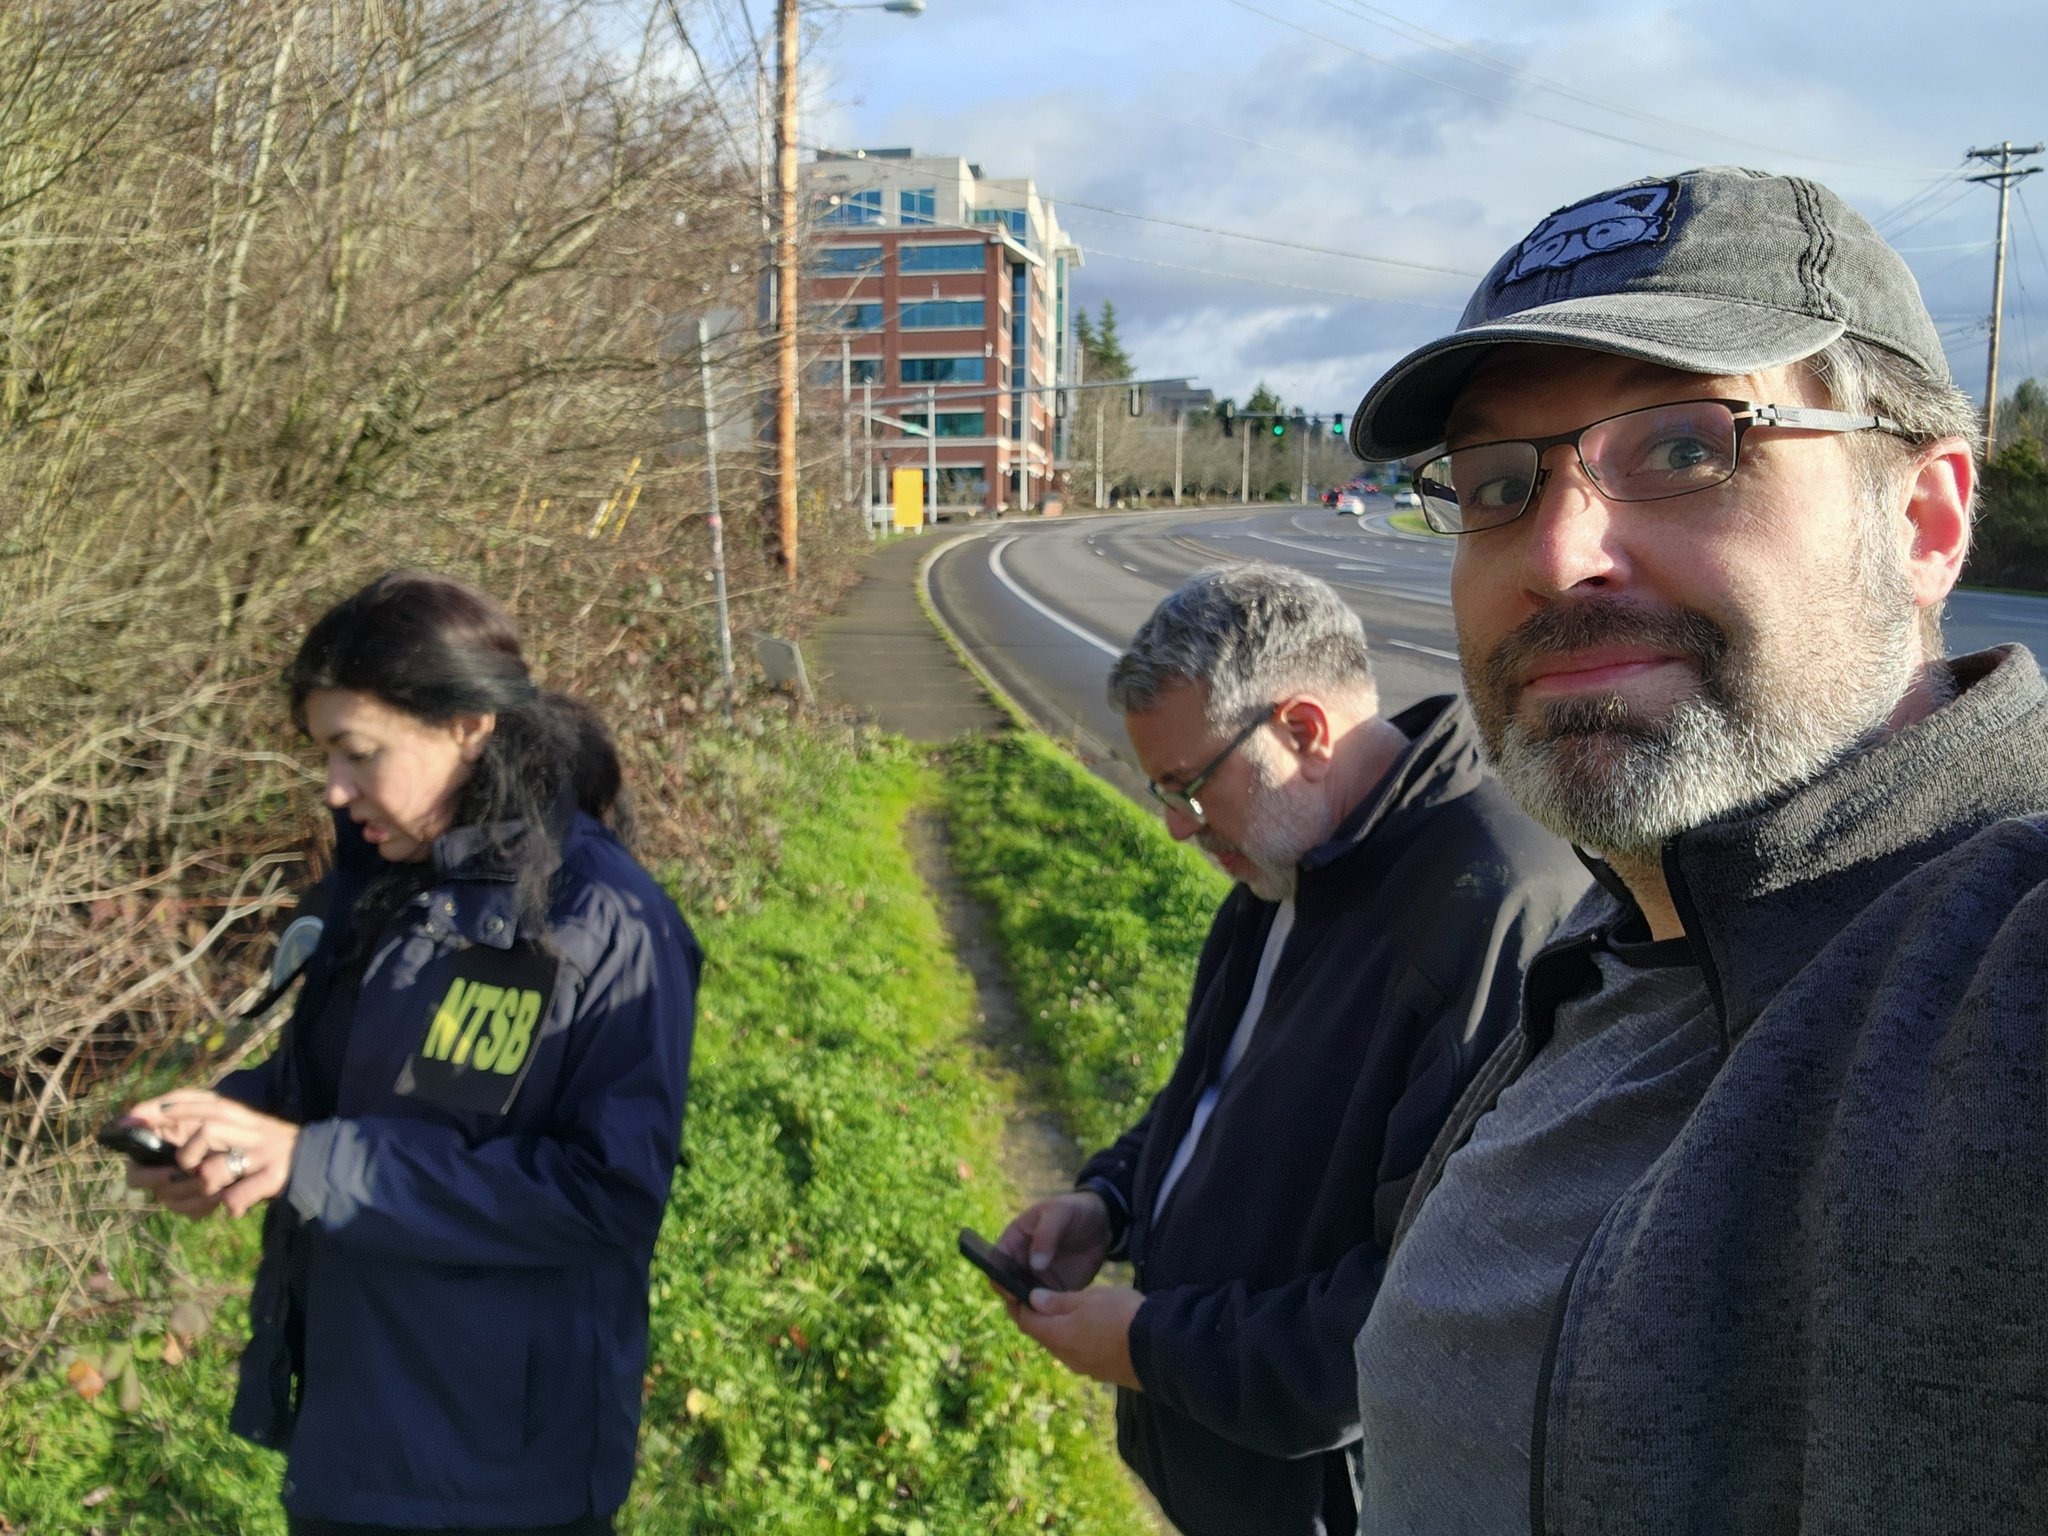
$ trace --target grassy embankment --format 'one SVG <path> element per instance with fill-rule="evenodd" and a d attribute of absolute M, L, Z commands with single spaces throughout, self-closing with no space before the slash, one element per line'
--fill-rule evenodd
<path fill-rule="evenodd" d="M 968 1034 L 974 999 L 899 836 L 904 815 L 936 793 L 930 774 L 899 749 L 873 742 L 819 743 L 792 733 L 759 746 L 736 743 L 720 772 L 756 776 L 753 799 L 784 805 L 779 848 L 743 910 L 697 922 L 709 955 L 687 1141 L 690 1159 L 655 1260 L 652 1365 L 641 1469 L 622 1529 L 631 1532 L 1130 1532 L 1143 1522 L 1114 1464 L 1102 1394 L 1081 1388 L 1014 1332 L 950 1247 L 962 1222 L 993 1230 L 1015 1204 L 997 1166 L 1002 1110 Z M 276 1532 L 277 1459 L 234 1442 L 224 1428 L 254 1251 L 254 1223 L 152 1221 L 118 1250 L 95 1322 L 0 1400 L 0 1528 L 36 1532 Z M 1006 856 L 1045 870 L 1028 905 L 1000 911 L 1014 962 L 1044 943 L 1102 962 L 1086 980 L 1161 992 L 1140 1010 L 1147 1031 L 1179 1011 L 1159 924 L 1180 944 L 1194 933 L 1196 872 L 1177 862 L 1159 886 L 1118 892 L 1044 858 L 1115 819 L 1028 743 L 1003 743 L 973 770 L 1007 795 L 1029 791 L 1052 822 Z M 1070 969 L 1058 1029 L 1049 1029 L 1053 992 L 1027 989 L 1044 1040 L 1076 1050 L 1061 1101 L 1088 1134 L 1115 1125 L 1157 1074 L 1171 1041 L 1131 1029 Z M 1027 917 L 1071 907 L 1073 945 Z M 1112 874 L 1140 865 L 1099 840 L 1094 853 Z M 1111 1090 L 1099 1112 L 1083 1111 L 1094 1071 Z M 1136 903 L 1127 922 L 1098 915 L 1124 893 Z M 89 1366 L 110 1380 L 88 1401 Z M 985 855 L 992 827 L 968 828 Z"/>
<path fill-rule="evenodd" d="M 1035 1046 L 1039 1047 L 1055 1105 L 1071 1132 L 1090 1150 L 1107 1144 L 1137 1119 L 1177 1058 L 1193 967 L 1211 917 L 1229 882 L 1190 847 L 1174 844 L 1157 818 L 1141 811 L 1043 737 L 1015 732 L 1002 738 L 956 743 L 945 783 L 957 865 L 970 890 L 987 907 Z"/>

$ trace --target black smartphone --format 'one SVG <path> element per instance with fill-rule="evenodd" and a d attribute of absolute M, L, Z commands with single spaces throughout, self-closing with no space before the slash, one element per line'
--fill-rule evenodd
<path fill-rule="evenodd" d="M 167 1167 L 175 1165 L 178 1147 L 164 1140 L 154 1131 L 139 1121 L 122 1115 L 108 1121 L 99 1128 L 95 1136 L 101 1146 L 127 1156 L 140 1165 L 148 1167 Z"/>
<path fill-rule="evenodd" d="M 962 1256 L 981 1270 L 1000 1287 L 1027 1306 L 1032 1290 L 1049 1284 L 1034 1275 L 1025 1267 L 1001 1252 L 972 1229 L 963 1227 L 959 1232 L 958 1247 Z"/>

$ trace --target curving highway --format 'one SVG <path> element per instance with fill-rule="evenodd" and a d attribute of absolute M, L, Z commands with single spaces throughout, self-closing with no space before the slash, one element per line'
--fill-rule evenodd
<path fill-rule="evenodd" d="M 1460 684 L 1449 592 L 1452 540 L 1393 529 L 1383 512 L 1363 518 L 1339 517 L 1322 507 L 1239 507 L 995 524 L 944 549 L 932 564 L 928 578 L 933 602 L 959 639 L 1043 728 L 1074 743 L 1103 776 L 1130 792 L 1142 791 L 1142 776 L 1132 771 L 1120 721 L 1103 697 L 1109 663 L 1161 597 L 1191 574 L 1214 564 L 1256 558 L 1292 565 L 1332 583 L 1359 613 L 1374 649 L 1383 700 L 1389 714 L 1431 694 L 1457 690 Z M 1965 591 L 1951 600 L 1946 629 L 1952 653 L 2016 639 L 2048 657 L 2048 598 Z"/>

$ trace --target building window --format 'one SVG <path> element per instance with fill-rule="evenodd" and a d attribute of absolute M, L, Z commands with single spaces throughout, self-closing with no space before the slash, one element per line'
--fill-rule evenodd
<path fill-rule="evenodd" d="M 820 222 L 825 225 L 854 226 L 880 225 L 883 219 L 882 192 L 878 189 L 850 193 L 843 197 L 822 216 Z"/>
<path fill-rule="evenodd" d="M 997 209 L 985 208 L 975 210 L 973 217 L 976 223 L 999 223 L 1005 226 L 1011 234 L 1021 241 L 1028 236 L 1028 215 L 1024 209 Z"/>
<path fill-rule="evenodd" d="M 985 305 L 983 300 L 931 300 L 902 303 L 899 324 L 906 329 L 971 327 L 980 329 L 985 323 Z"/>
<path fill-rule="evenodd" d="M 900 222 L 904 225 L 929 226 L 935 224 L 935 189 L 906 189 L 899 192 Z"/>
<path fill-rule="evenodd" d="M 974 467 L 940 467 L 937 499 L 942 503 L 955 505 L 984 501 L 988 488 L 988 482 L 984 470 Z"/>
<path fill-rule="evenodd" d="M 988 247 L 984 241 L 970 244 L 906 244 L 898 248 L 898 269 L 902 273 L 980 271 L 984 269 Z"/>
<path fill-rule="evenodd" d="M 848 361 L 852 385 L 858 385 L 881 382 L 881 361 L 874 358 L 853 358 Z M 840 365 L 838 359 L 828 359 L 816 365 L 812 371 L 813 383 L 822 386 L 836 386 L 840 380 Z"/>
<path fill-rule="evenodd" d="M 817 322 L 821 327 L 851 331 L 864 331 L 878 329 L 884 324 L 884 305 L 878 301 L 854 303 L 813 305 L 811 310 Z"/>
<path fill-rule="evenodd" d="M 942 438 L 975 438 L 987 435 L 985 411 L 938 412 L 936 437 Z M 921 429 L 927 424 L 924 412 L 902 412 L 902 420 Z"/>
<path fill-rule="evenodd" d="M 883 264 L 883 252 L 881 246 L 828 246 L 815 251 L 810 268 L 819 274 L 858 274 L 880 272 Z"/>
<path fill-rule="evenodd" d="M 900 360 L 902 383 L 983 383 L 987 380 L 985 358 L 973 357 L 942 357 L 904 358 Z"/>

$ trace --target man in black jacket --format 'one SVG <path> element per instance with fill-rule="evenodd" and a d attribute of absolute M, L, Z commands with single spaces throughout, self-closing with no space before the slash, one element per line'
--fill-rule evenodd
<path fill-rule="evenodd" d="M 1462 703 L 1442 696 L 1383 720 L 1359 620 L 1325 584 L 1280 566 L 1250 565 L 1200 574 L 1161 603 L 1112 670 L 1110 690 L 1175 838 L 1194 838 L 1238 883 L 1219 910 L 1197 966 L 1181 1060 L 1140 1123 L 1085 1165 L 1075 1192 L 1034 1204 L 1007 1227 L 999 1245 L 1048 1282 L 1013 1313 L 1020 1327 L 1074 1370 L 1118 1386 L 1119 1449 L 1188 1536 L 1344 1532 L 1354 1521 L 1349 1447 L 1359 1433 L 1351 1345 L 1378 1288 L 1394 1220 L 1424 1154 L 1467 1080 L 1511 1026 L 1523 967 L 1587 884 L 1582 868 L 1481 775 L 1476 735 Z M 1087 1285 L 1108 1257 L 1131 1259 L 1137 1288 Z"/>

